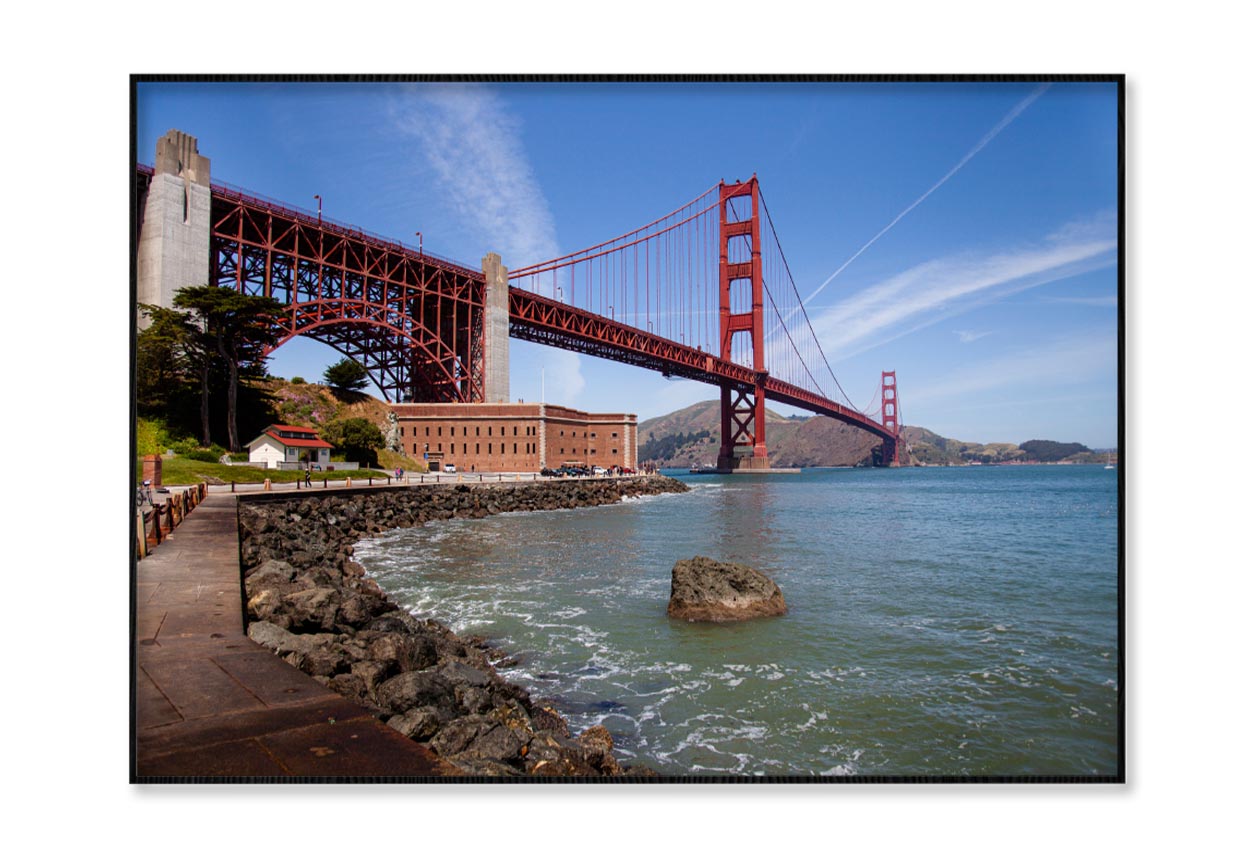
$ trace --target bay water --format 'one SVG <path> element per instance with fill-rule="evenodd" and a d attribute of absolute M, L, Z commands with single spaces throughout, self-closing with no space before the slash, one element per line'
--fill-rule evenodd
<path fill-rule="evenodd" d="M 675 775 L 858 776 L 1111 776 L 1119 770 L 1118 492 L 1116 472 L 1097 465 L 886 469 L 808 469 L 797 475 L 733 476 L 671 474 L 691 486 L 690 493 L 646 497 L 609 506 L 445 521 L 387 533 L 357 544 L 357 558 L 398 604 L 419 616 L 438 619 L 462 635 L 480 634 L 520 661 L 501 673 L 565 715 L 575 732 L 597 723 L 609 728 L 619 760 Z M 672 566 L 699 554 L 760 569 L 781 586 L 789 609 L 783 617 L 728 624 L 686 623 L 666 617 Z"/>

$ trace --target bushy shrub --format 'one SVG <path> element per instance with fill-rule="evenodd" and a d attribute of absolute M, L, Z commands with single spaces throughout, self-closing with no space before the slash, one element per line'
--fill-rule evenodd
<path fill-rule="evenodd" d="M 172 446 L 171 439 L 165 424 L 160 420 L 144 418 L 137 418 L 136 427 L 136 451 L 139 456 L 163 454 L 164 450 Z"/>
<path fill-rule="evenodd" d="M 301 385 L 306 384 L 306 380 L 302 377 L 298 376 L 293 376 L 290 381 L 290 384 L 295 385 Z"/>
<path fill-rule="evenodd" d="M 214 463 L 218 462 L 220 455 L 213 452 L 212 450 L 203 448 L 196 448 L 181 454 L 185 458 L 197 461 Z"/>
<path fill-rule="evenodd" d="M 199 446 L 195 439 L 189 438 L 183 438 L 171 443 L 170 448 L 180 455 L 185 456 L 198 449 Z"/>

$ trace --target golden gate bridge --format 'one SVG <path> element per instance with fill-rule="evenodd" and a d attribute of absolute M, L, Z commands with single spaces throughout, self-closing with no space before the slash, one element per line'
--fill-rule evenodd
<path fill-rule="evenodd" d="M 885 467 L 900 464 L 903 452 L 895 371 L 883 371 L 876 400 L 862 411 L 845 394 L 814 332 L 755 176 L 745 181 L 719 183 L 672 212 L 630 232 L 558 258 L 507 271 L 492 254 L 478 270 L 431 253 L 220 182 L 208 184 L 208 278 L 213 284 L 275 299 L 283 305 L 278 346 L 298 335 L 320 340 L 363 365 L 388 402 L 486 402 L 491 398 L 490 366 L 502 346 L 491 328 L 514 337 L 714 385 L 720 389 L 721 425 L 720 470 L 768 470 L 765 404 L 769 400 L 842 421 L 881 439 L 874 460 Z M 141 227 L 157 168 L 136 166 L 136 219 Z"/>

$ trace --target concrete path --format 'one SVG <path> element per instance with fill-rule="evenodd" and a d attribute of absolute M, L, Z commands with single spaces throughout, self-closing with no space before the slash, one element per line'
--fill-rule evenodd
<path fill-rule="evenodd" d="M 235 496 L 211 493 L 136 569 L 132 782 L 196 781 L 261 781 L 308 777 L 348 781 L 353 777 L 399 781 L 458 774 L 457 770 L 425 747 L 406 738 L 245 637 Z"/>

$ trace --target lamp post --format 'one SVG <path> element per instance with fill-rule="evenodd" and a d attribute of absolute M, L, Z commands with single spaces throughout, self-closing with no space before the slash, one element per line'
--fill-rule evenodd
<path fill-rule="evenodd" d="M 316 193 L 314 197 L 318 203 L 318 223 L 320 227 L 322 223 L 322 197 Z"/>
<path fill-rule="evenodd" d="M 418 238 L 419 246 L 419 253 L 420 257 L 424 255 L 423 248 L 423 235 L 421 231 L 416 231 L 415 234 Z"/>
<path fill-rule="evenodd" d="M 564 296 L 562 288 L 559 286 L 557 287 L 558 301 L 560 302 L 564 302 Z"/>

